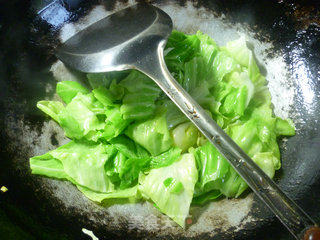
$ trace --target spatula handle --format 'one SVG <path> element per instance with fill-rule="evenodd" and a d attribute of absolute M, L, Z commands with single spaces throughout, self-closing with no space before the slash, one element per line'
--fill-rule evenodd
<path fill-rule="evenodd" d="M 159 86 L 180 109 L 195 125 L 203 134 L 219 151 L 223 155 L 246 182 L 254 192 L 270 209 L 297 239 L 304 239 L 305 233 L 309 236 L 314 236 L 304 231 L 312 226 L 315 226 L 315 222 L 266 175 L 242 149 L 222 130 L 212 118 L 208 116 L 202 107 L 177 83 L 168 70 L 164 61 L 163 51 L 165 42 L 164 40 L 158 47 L 157 51 L 154 55 L 146 56 L 142 59 L 136 67 L 155 81 Z"/>

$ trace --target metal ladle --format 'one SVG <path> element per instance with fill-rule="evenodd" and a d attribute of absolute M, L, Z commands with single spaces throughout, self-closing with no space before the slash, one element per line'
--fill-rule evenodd
<path fill-rule="evenodd" d="M 141 71 L 155 81 L 159 86 L 180 109 L 195 125 L 210 142 L 214 145 L 259 197 L 273 212 L 292 234 L 297 239 L 315 240 L 320 238 L 320 229 L 310 217 L 283 192 L 253 161 L 216 123 L 204 110 L 172 77 L 165 64 L 163 51 L 172 29 L 172 20 L 167 14 L 158 8 L 145 4 L 137 4 L 115 13 L 89 26 L 76 34 L 58 48 L 56 54 L 61 61 L 73 68 L 83 72 L 93 73 L 134 69 Z"/>

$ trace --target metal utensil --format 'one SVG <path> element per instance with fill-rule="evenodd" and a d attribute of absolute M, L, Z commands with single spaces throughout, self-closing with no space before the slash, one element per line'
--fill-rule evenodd
<path fill-rule="evenodd" d="M 172 22 L 169 16 L 161 10 L 153 6 L 144 4 L 138 4 L 115 13 L 89 26 L 72 37 L 59 47 L 56 54 L 60 60 L 69 66 L 83 72 L 100 72 L 117 71 L 129 69 L 136 69 L 144 73 L 156 82 L 159 86 L 208 139 L 224 156 L 250 187 L 273 212 L 288 229 L 296 239 L 317 239 L 315 233 L 319 235 L 320 230 L 312 219 L 284 193 L 218 125 L 212 118 L 207 115 L 203 109 L 173 78 L 165 65 L 163 51 L 168 37 L 172 30 Z"/>

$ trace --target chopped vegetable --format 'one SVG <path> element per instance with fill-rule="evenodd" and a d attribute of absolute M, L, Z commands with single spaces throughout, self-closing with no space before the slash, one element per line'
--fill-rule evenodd
<path fill-rule="evenodd" d="M 8 191 L 8 188 L 4 186 L 3 185 L 0 189 L 0 191 L 4 193 Z"/>
<path fill-rule="evenodd" d="M 30 161 L 31 173 L 72 182 L 87 197 L 96 203 L 103 203 L 109 199 L 125 198 L 134 201 L 142 198 L 154 202 L 156 207 L 184 228 L 191 203 L 202 205 L 221 196 L 238 197 L 247 189 L 247 185 L 219 152 L 181 112 L 150 78 L 135 70 L 130 71 L 92 74 L 86 74 L 92 91 L 77 82 L 67 81 L 58 82 L 56 90 L 62 101 L 39 101 L 37 107 L 53 119 L 64 129 L 66 136 L 70 138 L 70 142 L 41 156 L 32 157 Z M 281 166 L 277 137 L 284 135 L 291 136 L 295 134 L 294 124 L 290 119 L 286 120 L 273 115 L 271 105 L 271 97 L 266 85 L 265 77 L 261 75 L 252 53 L 247 47 L 244 37 L 228 43 L 224 47 L 220 47 L 208 36 L 200 32 L 194 35 L 188 35 L 174 30 L 167 42 L 165 60 L 172 75 L 241 148 L 247 153 L 271 179 Z M 2 186 L 1 191 L 6 192 L 6 188 Z"/>
<path fill-rule="evenodd" d="M 140 190 L 143 196 L 148 199 L 150 198 L 162 212 L 169 216 L 181 226 L 185 227 L 185 219 L 189 213 L 189 209 L 193 196 L 194 186 L 197 180 L 197 171 L 193 154 L 183 154 L 179 161 L 175 162 L 169 166 L 157 169 L 152 169 L 148 175 L 142 175 L 139 180 L 140 186 Z"/>

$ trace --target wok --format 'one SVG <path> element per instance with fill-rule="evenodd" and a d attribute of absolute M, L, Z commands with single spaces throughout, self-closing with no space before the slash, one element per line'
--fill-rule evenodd
<path fill-rule="evenodd" d="M 44 153 L 66 142 L 62 132 L 54 122 L 50 121 L 35 107 L 38 100 L 54 98 L 56 78 L 64 78 L 64 80 L 83 79 L 83 75 L 66 68 L 54 58 L 54 47 L 87 25 L 111 13 L 134 3 L 125 1 L 67 1 L 0 1 L 0 108 L 1 145 L 0 158 L 0 183 L 9 189 L 6 193 L 0 194 L 0 239 L 91 239 L 80 230 L 85 228 L 93 231 L 99 239 L 265 239 L 280 239 L 286 231 L 266 207 L 249 190 L 241 199 L 220 199 L 202 207 L 192 207 L 191 212 L 193 223 L 185 230 L 178 227 L 166 217 L 162 215 L 149 203 L 122 203 L 99 206 L 89 201 L 69 183 L 32 175 L 29 168 L 28 157 Z M 320 219 L 320 124 L 318 120 L 320 113 L 320 29 L 319 4 L 299 1 L 235 1 L 162 1 L 151 2 L 168 13 L 172 18 L 176 29 L 189 33 L 195 33 L 198 29 L 212 36 L 220 45 L 241 35 L 246 34 L 260 64 L 260 68 L 267 78 L 275 113 L 280 116 L 292 118 L 296 125 L 297 133 L 295 137 L 279 139 L 282 156 L 282 170 L 277 172 L 276 183 L 319 223 Z"/>

